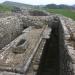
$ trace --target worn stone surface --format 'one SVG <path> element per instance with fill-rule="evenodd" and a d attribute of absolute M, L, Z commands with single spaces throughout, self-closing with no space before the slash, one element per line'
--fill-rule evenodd
<path fill-rule="evenodd" d="M 29 58 L 33 52 L 38 43 L 42 33 L 43 33 L 44 28 L 39 29 L 33 28 L 30 30 L 28 31 L 30 32 L 24 33 L 17 38 L 13 41 L 7 46 L 2 49 L 4 50 L 0 55 L 0 70 L 12 72 L 24 73 L 24 68 Z M 21 39 L 25 39 L 27 42 L 24 43 L 19 45 L 18 47 L 17 45 L 20 41 Z M 17 48 L 20 47 L 22 48 Z"/>
<path fill-rule="evenodd" d="M 26 28 L 30 26 L 33 26 L 39 29 L 40 28 L 44 27 L 43 26 L 48 24 L 49 22 L 50 21 L 51 21 L 52 16 L 41 16 L 43 17 L 39 16 L 29 16 L 31 15 L 25 16 L 21 14 L 15 14 L 17 15 L 7 16 L 9 17 L 0 18 L 0 50 L 2 48 L 13 40 L 22 33 L 22 31 Z"/>
<path fill-rule="evenodd" d="M 72 20 L 72 19 L 64 17 L 60 17 L 61 22 L 63 29 L 64 33 L 63 31 L 64 35 L 63 34 L 64 38 L 64 42 L 65 50 L 60 52 L 63 52 L 61 54 L 62 56 L 61 61 L 61 65 L 60 63 L 61 67 L 60 72 L 61 70 L 60 75 L 75 75 L 74 70 L 75 72 L 74 64 L 75 60 L 74 62 L 75 52 L 75 47 L 74 49 L 75 45 L 74 36 L 75 31 L 74 33 L 75 25 L 75 21 Z"/>
<path fill-rule="evenodd" d="M 1 70 L 0 75 L 23 75 L 19 73 L 24 73 L 24 66 L 27 62 L 28 58 L 30 57 L 33 52 L 34 48 L 35 48 L 37 43 L 41 36 L 42 34 L 42 39 L 44 39 L 46 43 L 46 38 L 49 43 L 45 46 L 45 47 L 41 45 L 41 47 L 39 44 L 39 49 L 37 49 L 38 51 L 36 52 L 31 64 L 30 69 L 28 71 L 27 75 L 32 75 L 37 73 L 37 70 L 39 66 L 41 56 L 44 49 L 44 48 L 50 44 L 50 51 L 47 52 L 47 54 L 45 51 L 45 57 L 48 54 L 52 57 L 46 59 L 44 57 L 44 60 L 46 60 L 47 63 L 49 59 L 50 60 L 48 64 L 46 63 L 44 64 L 48 65 L 46 66 L 51 68 L 50 70 L 52 74 L 52 75 L 57 73 L 58 74 L 55 70 L 59 69 L 58 66 L 60 67 L 60 74 L 58 75 L 75 75 L 75 21 L 72 20 L 72 19 L 59 15 L 52 15 L 34 16 L 33 14 L 33 16 L 28 13 L 28 11 L 27 10 L 25 14 L 18 13 L 14 13 L 11 17 L 11 15 L 5 17 L 0 18 L 0 72 Z M 53 21 L 55 20 L 55 17 L 60 19 L 60 25 L 58 26 L 57 21 Z M 49 73 L 49 69 L 47 67 L 47 71 L 48 73 L 45 72 L 46 75 Z M 56 51 L 56 49 L 59 49 L 59 51 Z M 43 68 L 46 72 L 46 67 L 45 69 Z M 49 33 L 54 32 L 51 34 Z M 58 27 L 58 29 L 54 29 L 57 28 Z M 49 47 L 45 48 L 48 49 L 48 48 Z M 48 52 L 49 52 L 51 53 L 49 54 Z M 59 61 L 59 65 L 58 62 L 57 61 Z M 51 62 L 54 61 L 56 62 Z M 47 25 L 47 29 L 46 27 Z M 58 57 L 59 55 L 59 59 Z M 56 65 L 57 63 L 58 65 Z M 57 59 L 54 59 L 55 58 Z M 51 64 L 53 65 L 50 65 Z"/>
<path fill-rule="evenodd" d="M 1 18 L 0 21 L 0 49 L 9 43 L 13 40 L 20 34 L 22 33 L 20 32 L 24 29 L 21 27 L 20 21 L 17 17 L 9 16 L 11 17 Z"/>

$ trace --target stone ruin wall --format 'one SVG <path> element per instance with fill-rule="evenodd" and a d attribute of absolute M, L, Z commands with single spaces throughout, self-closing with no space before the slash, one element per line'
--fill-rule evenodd
<path fill-rule="evenodd" d="M 22 29 L 21 25 L 19 21 L 20 21 L 17 17 L 9 16 L 10 17 L 2 18 L 0 20 L 0 49 L 6 45 L 7 44 L 14 39 L 21 33 Z"/>
<path fill-rule="evenodd" d="M 4 46 L 8 44 L 18 36 L 21 34 L 24 29 L 30 26 L 36 26 L 34 27 L 39 28 L 43 26 L 44 25 L 48 24 L 49 20 L 52 20 L 48 17 L 50 16 L 42 16 L 44 17 L 38 16 L 26 16 L 19 14 L 14 15 L 16 16 L 9 16 L 4 18 L 0 18 L 0 49 L 4 47 Z"/>
<path fill-rule="evenodd" d="M 51 26 L 53 15 L 51 16 L 41 16 L 43 17 L 39 16 L 38 17 L 36 16 L 25 16 L 21 15 L 19 16 L 11 16 L 4 18 L 0 18 L 0 50 L 2 48 L 13 40 L 18 36 L 19 36 L 24 29 L 29 26 L 33 26 L 38 27 L 38 28 L 44 26 L 42 25 L 50 24 Z M 59 34 L 60 40 L 59 38 L 59 43 L 60 47 L 59 45 L 60 53 L 60 75 L 74 75 L 75 73 L 74 74 L 75 70 L 75 66 L 74 62 L 75 64 L 74 57 L 75 56 L 72 56 L 72 50 L 74 55 L 74 53 L 75 51 L 70 48 L 68 48 L 68 45 L 65 40 L 66 39 L 65 36 L 66 38 L 65 32 L 65 28 L 64 30 L 63 24 L 64 26 L 67 25 L 74 25 L 75 23 L 75 22 L 70 19 L 63 17 L 59 16 L 61 23 L 60 27 L 59 28 Z"/>
<path fill-rule="evenodd" d="M 75 26 L 75 21 L 72 20 L 72 19 L 62 16 L 60 16 L 61 26 L 59 29 L 60 33 L 59 31 L 60 35 L 60 40 L 59 38 L 60 43 L 60 47 L 59 45 L 60 49 L 60 75 L 75 75 L 75 58 L 74 60 L 75 56 L 75 48 L 74 50 L 75 43 L 74 38 L 75 38 L 74 34 L 75 30 L 74 32 L 75 28 L 74 24 Z M 71 30 L 69 31 L 68 27 L 67 29 L 68 25 Z M 72 35 L 73 33 L 73 37 Z M 71 31 L 71 32 L 70 33 L 70 31 Z M 63 38 L 62 39 L 62 37 L 63 37 Z"/>

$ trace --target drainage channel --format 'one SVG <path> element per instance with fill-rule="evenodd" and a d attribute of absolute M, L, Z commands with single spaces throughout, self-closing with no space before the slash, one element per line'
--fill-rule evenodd
<path fill-rule="evenodd" d="M 38 70 L 37 75 L 59 75 L 59 59 L 60 61 L 59 54 L 59 30 L 60 22 L 58 18 L 55 18 L 52 24 L 52 28 L 51 26 L 52 30 L 51 33 L 50 38 L 46 40 L 46 43 L 44 47 L 42 55 L 39 66 Z"/>

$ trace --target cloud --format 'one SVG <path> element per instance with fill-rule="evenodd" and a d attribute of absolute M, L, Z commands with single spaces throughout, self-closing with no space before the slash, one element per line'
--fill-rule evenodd
<path fill-rule="evenodd" d="M 29 4 L 37 5 L 41 5 L 44 4 L 42 5 L 54 3 L 57 4 L 69 4 L 70 5 L 75 4 L 75 0 L 8 0 L 9 1 L 19 2 Z M 7 0 L 0 0 L 0 2 L 2 2 L 7 1 Z"/>

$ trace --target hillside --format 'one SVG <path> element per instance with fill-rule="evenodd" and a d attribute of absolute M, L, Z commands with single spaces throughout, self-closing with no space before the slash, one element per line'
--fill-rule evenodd
<path fill-rule="evenodd" d="M 75 4 L 72 6 L 75 7 Z"/>
<path fill-rule="evenodd" d="M 74 5 L 72 6 L 62 4 L 58 5 L 54 4 L 49 4 L 44 7 L 44 8 L 57 9 L 75 9 L 75 6 Z"/>
<path fill-rule="evenodd" d="M 10 11 L 14 8 L 13 7 L 9 7 L 8 5 L 0 4 L 0 12 Z"/>
<path fill-rule="evenodd" d="M 35 9 L 42 10 L 43 9 L 50 12 L 51 13 L 57 14 L 61 14 L 65 16 L 69 17 L 75 20 L 75 5 L 73 5 L 71 6 L 62 4 L 58 5 L 54 4 L 42 5 L 35 5 L 37 6 L 33 5 L 25 4 L 16 2 L 6 1 L 0 5 L 0 11 L 12 11 L 16 12 L 17 11 L 22 11 L 19 9 Z M 10 7 L 9 8 L 9 6 L 10 6 Z"/>
<path fill-rule="evenodd" d="M 33 6 L 31 5 L 21 3 L 8 1 L 6 1 L 2 4 L 6 5 L 13 6 L 25 9 L 29 8 L 33 8 Z"/>
<path fill-rule="evenodd" d="M 44 5 L 43 9 L 53 14 L 60 14 L 67 17 L 72 18 L 74 21 L 75 19 L 75 5 L 70 5 L 72 6 L 62 4 L 58 5 L 54 4 L 49 4 L 45 6 Z"/>
<path fill-rule="evenodd" d="M 45 10 L 53 14 L 60 14 L 67 17 L 72 18 L 74 21 L 75 19 L 75 14 L 74 10 L 66 9 L 47 9 Z"/>

